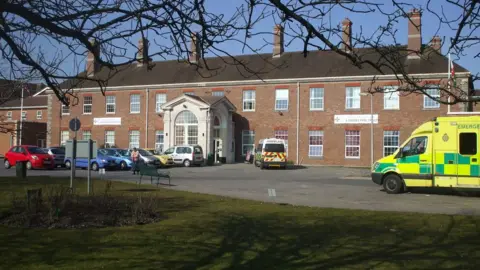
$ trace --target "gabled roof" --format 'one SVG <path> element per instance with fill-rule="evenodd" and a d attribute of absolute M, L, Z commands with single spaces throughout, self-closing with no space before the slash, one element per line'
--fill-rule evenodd
<path fill-rule="evenodd" d="M 382 67 L 383 74 L 367 64 L 363 64 L 362 68 L 352 65 L 350 61 L 333 51 L 311 51 L 305 58 L 302 52 L 286 52 L 281 57 L 273 58 L 271 54 L 261 54 L 236 56 L 237 65 L 230 57 L 205 58 L 205 61 L 201 60 L 197 66 L 175 60 L 154 62 L 151 70 L 146 70 L 146 65 L 139 67 L 135 64 L 126 65 L 118 68 L 117 73 L 111 78 L 113 72 L 104 67 L 96 76 L 101 79 L 108 79 L 107 87 L 122 86 L 147 85 L 220 82 L 266 79 L 288 79 L 355 76 L 393 75 L 395 73 L 386 67 Z M 386 63 L 385 55 L 395 56 L 396 62 L 403 63 L 405 71 L 409 74 L 419 74 L 448 73 L 448 59 L 428 48 L 422 59 L 408 59 L 405 46 L 385 48 L 380 51 L 368 48 L 355 49 L 365 60 L 369 60 L 375 63 Z M 91 81 L 80 81 L 75 79 L 66 81 L 61 84 L 61 88 L 98 88 L 98 83 Z M 455 73 L 467 72 L 469 71 L 455 63 Z M 85 71 L 77 76 L 84 77 Z"/>
<path fill-rule="evenodd" d="M 236 111 L 236 107 L 226 97 L 212 96 L 198 96 L 192 95 L 184 94 L 162 105 L 162 109 L 163 107 L 165 109 L 175 105 L 184 100 L 188 100 L 189 99 L 194 100 L 203 104 L 209 107 L 215 106 L 217 104 L 221 102 L 225 102 L 230 109 L 234 111 Z"/>
<path fill-rule="evenodd" d="M 46 86 L 42 84 L 29 83 L 25 83 L 17 81 L 8 80 L 0 79 L 0 106 L 6 102 L 12 101 L 21 98 L 22 92 L 21 93 L 22 86 L 24 89 L 23 94 L 24 98 L 29 97 L 37 93 L 43 88 Z"/>
<path fill-rule="evenodd" d="M 47 108 L 48 106 L 48 96 L 44 95 L 40 95 L 38 96 L 31 96 L 24 98 L 23 102 L 23 106 L 26 107 L 43 107 Z M 17 108 L 20 109 L 21 105 L 21 100 L 22 99 L 19 98 L 12 100 L 6 102 L 2 104 L 0 104 L 0 109 L 13 109 Z"/>

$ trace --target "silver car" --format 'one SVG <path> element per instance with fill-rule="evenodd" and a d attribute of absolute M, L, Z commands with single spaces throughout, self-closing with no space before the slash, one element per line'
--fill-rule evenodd
<path fill-rule="evenodd" d="M 53 157 L 54 163 L 56 167 L 65 167 L 64 158 L 65 160 L 65 148 L 61 147 L 48 147 L 50 148 L 45 148 L 49 155 L 50 155 Z"/>
<path fill-rule="evenodd" d="M 182 164 L 186 167 L 190 167 L 192 165 L 200 165 L 200 166 L 204 164 L 204 160 L 202 147 L 198 145 L 183 145 L 179 146 L 175 146 L 168 149 L 163 154 L 169 155 L 173 160 L 175 164 Z"/>
<path fill-rule="evenodd" d="M 149 166 L 160 167 L 161 164 L 159 159 L 152 154 L 150 152 L 140 148 L 136 148 L 139 153 L 140 161 L 145 164 Z M 129 150 L 129 156 L 131 156 L 131 152 L 134 150 Z"/>

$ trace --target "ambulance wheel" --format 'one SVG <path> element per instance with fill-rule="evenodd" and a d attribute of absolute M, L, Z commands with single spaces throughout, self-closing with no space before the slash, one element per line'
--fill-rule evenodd
<path fill-rule="evenodd" d="M 402 179 L 398 176 L 394 174 L 390 174 L 385 177 L 383 185 L 385 190 L 388 194 L 397 194 L 401 192 L 403 188 L 403 183 Z"/>

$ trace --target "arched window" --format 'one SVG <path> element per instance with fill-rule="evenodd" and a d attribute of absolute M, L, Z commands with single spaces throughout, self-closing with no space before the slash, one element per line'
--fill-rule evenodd
<path fill-rule="evenodd" d="M 220 138 L 220 121 L 218 117 L 216 115 L 214 119 L 213 133 L 213 137 L 216 138 Z"/>
<path fill-rule="evenodd" d="M 175 123 L 175 145 L 183 145 L 187 144 L 190 145 L 194 145 L 198 144 L 198 121 L 195 115 L 190 111 L 186 110 L 179 113 L 176 118 Z"/>

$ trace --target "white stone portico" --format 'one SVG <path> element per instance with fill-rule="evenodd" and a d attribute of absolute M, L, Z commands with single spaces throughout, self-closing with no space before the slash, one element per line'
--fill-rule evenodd
<path fill-rule="evenodd" d="M 164 149 L 180 145 L 201 145 L 206 159 L 209 153 L 217 153 L 215 160 L 225 159 L 226 163 L 233 163 L 235 159 L 234 130 L 234 126 L 232 118 L 232 113 L 236 112 L 236 107 L 226 97 L 208 96 L 194 96 L 185 94 L 162 105 L 164 125 Z"/>

